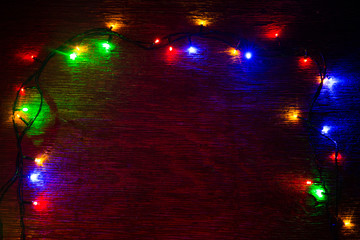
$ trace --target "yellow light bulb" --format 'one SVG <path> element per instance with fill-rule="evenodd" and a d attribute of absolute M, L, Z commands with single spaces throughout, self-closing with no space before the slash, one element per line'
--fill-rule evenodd
<path fill-rule="evenodd" d="M 34 160 L 37 165 L 39 166 L 43 166 L 44 162 L 47 160 L 48 156 L 47 155 L 43 155 L 40 157 L 34 159 L 36 160 Z"/>
<path fill-rule="evenodd" d="M 343 221 L 345 227 L 347 228 L 351 228 L 353 225 L 349 219 Z"/>
<path fill-rule="evenodd" d="M 37 165 L 42 166 L 42 162 L 40 158 L 35 158 L 35 161 Z"/>
<path fill-rule="evenodd" d="M 114 22 L 110 22 L 106 24 L 108 28 L 112 30 L 113 31 L 121 27 L 119 23 Z"/>
<path fill-rule="evenodd" d="M 290 110 L 287 115 L 288 119 L 291 121 L 297 121 L 299 118 L 299 114 L 297 110 Z"/>
<path fill-rule="evenodd" d="M 196 25 L 197 24 L 201 26 L 206 26 L 210 23 L 208 21 L 201 19 L 197 19 L 196 21 Z"/>
<path fill-rule="evenodd" d="M 237 56 L 241 53 L 240 52 L 239 50 L 234 48 L 231 48 L 227 50 L 227 53 L 232 56 Z"/>

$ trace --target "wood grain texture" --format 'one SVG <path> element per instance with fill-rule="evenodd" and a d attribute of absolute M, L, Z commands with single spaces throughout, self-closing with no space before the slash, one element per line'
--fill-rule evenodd
<path fill-rule="evenodd" d="M 23 54 L 37 52 L 40 59 L 72 36 L 95 27 L 106 27 L 107 22 L 116 21 L 122 23 L 117 31 L 133 39 L 147 41 L 178 31 L 197 30 L 193 19 L 206 18 L 211 22 L 209 28 L 233 32 L 249 40 L 267 55 L 258 55 L 248 62 L 230 57 L 225 52 L 226 46 L 215 41 L 194 38 L 193 43 L 201 50 L 194 56 L 183 52 L 188 46 L 186 41 L 176 44 L 174 53 L 170 54 L 165 50 L 146 51 L 124 41 L 117 41 L 115 49 L 107 55 L 91 55 L 88 62 L 73 63 L 60 53 L 50 61 L 40 79 L 47 107 L 46 128 L 35 130 L 24 141 L 24 152 L 32 157 L 45 152 L 50 158 L 42 169 L 30 162 L 26 162 L 26 173 L 41 172 L 41 182 L 36 185 L 25 179 L 26 199 L 38 199 L 45 203 L 40 210 L 27 205 L 25 222 L 28 239 L 332 239 L 325 208 L 316 206 L 302 184 L 308 178 L 315 177 L 317 173 L 311 161 L 313 154 L 305 126 L 298 122 L 289 121 L 285 116 L 292 107 L 306 113 L 318 83 L 318 73 L 315 63 L 305 68 L 299 64 L 299 57 L 282 54 L 277 42 L 266 35 L 275 29 L 281 29 L 281 47 L 315 47 L 325 52 L 328 59 L 329 74 L 338 80 L 333 89 L 324 89 L 315 108 L 314 123 L 321 127 L 324 123 L 333 126 L 332 135 L 338 142 L 345 161 L 341 169 L 342 189 L 340 203 L 340 216 L 349 217 L 357 224 L 359 213 L 359 111 L 359 49 L 352 37 L 355 27 L 350 20 L 355 14 L 350 6 L 333 6 L 321 1 L 252 1 L 198 1 L 89 1 L 37 1 L 20 5 L 13 3 L 2 9 L 1 72 L 0 184 L 5 183 L 15 169 L 16 147 L 11 121 L 11 110 L 17 87 L 38 68 L 39 64 L 22 59 Z M 4 239 L 19 239 L 19 221 L 15 185 L 7 194 L 0 207 Z M 329 157 L 334 149 L 324 138 L 314 138 L 316 153 L 324 168 L 324 173 L 330 189 L 334 191 L 334 165 Z M 358 239 L 359 231 L 341 230 L 341 239 Z"/>

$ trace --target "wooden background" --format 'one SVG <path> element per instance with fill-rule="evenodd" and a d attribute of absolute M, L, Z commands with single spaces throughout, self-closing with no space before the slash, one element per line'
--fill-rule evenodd
<path fill-rule="evenodd" d="M 300 65 L 300 56 L 284 54 L 272 34 L 279 29 L 281 46 L 292 49 L 305 47 L 323 51 L 328 60 L 329 75 L 338 80 L 332 89 L 325 87 L 315 108 L 314 124 L 333 126 L 329 134 L 338 141 L 342 155 L 340 213 L 343 218 L 352 218 L 353 223 L 359 225 L 359 110 L 359 49 L 356 37 L 357 23 L 355 6 L 333 5 L 325 1 L 178 1 L 40 1 L 21 3 L 7 2 L 1 9 L 1 73 L 0 184 L 5 183 L 15 169 L 16 143 L 11 121 L 12 107 L 18 86 L 40 66 L 27 57 L 33 53 L 41 59 L 69 38 L 86 30 L 105 26 L 112 21 L 120 25 L 114 30 L 135 40 L 150 41 L 173 32 L 197 31 L 196 19 L 207 19 L 211 29 L 233 32 L 250 41 L 259 50 L 249 62 L 226 55 L 226 46 L 217 42 L 193 38 L 200 52 L 194 56 L 184 52 L 188 45 L 185 40 L 174 45 L 175 51 L 170 54 L 165 49 L 146 51 L 124 41 L 114 41 L 116 47 L 109 55 L 93 54 L 88 62 L 71 62 L 66 55 L 59 54 L 50 61 L 40 79 L 47 105 L 43 127 L 32 130 L 23 142 L 24 152 L 28 156 L 48 155 L 48 160 L 43 168 L 31 162 L 26 162 L 25 173 L 40 172 L 40 182 L 34 183 L 25 178 L 25 198 L 43 203 L 41 207 L 26 206 L 25 224 L 28 239 L 333 239 L 325 208 L 317 205 L 306 191 L 305 180 L 317 177 L 317 171 L 312 163 L 313 153 L 305 126 L 299 121 L 289 121 L 286 114 L 295 108 L 305 115 L 318 84 L 318 73 L 315 63 Z M 19 212 L 16 199 L 16 186 L 12 186 L 0 207 L 4 239 L 19 239 Z M 334 166 L 330 157 L 334 149 L 324 138 L 315 137 L 316 154 L 321 161 L 330 191 L 334 191 Z M 340 239 L 360 239 L 358 229 L 340 229 Z"/>

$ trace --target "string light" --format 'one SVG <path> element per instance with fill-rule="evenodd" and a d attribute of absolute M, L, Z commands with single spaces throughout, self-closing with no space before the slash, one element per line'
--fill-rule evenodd
<path fill-rule="evenodd" d="M 140 42 L 131 40 L 122 35 L 112 31 L 115 29 L 115 25 L 111 24 L 108 29 L 97 29 L 81 35 L 81 39 L 89 37 L 109 35 L 109 38 L 115 36 L 132 43 L 146 50 L 157 49 L 161 47 L 166 46 L 182 39 L 190 38 L 195 36 L 197 37 L 213 38 L 204 31 L 202 27 L 200 28 L 200 32 L 196 34 L 192 33 L 181 33 L 171 34 L 161 39 L 167 39 L 169 40 L 168 44 L 160 44 L 160 39 L 158 38 L 152 43 L 140 43 Z M 324 185 L 315 184 L 311 181 L 307 179 L 306 184 L 309 185 L 310 193 L 315 197 L 317 201 L 325 201 L 327 198 L 327 190 Z M 240 51 L 237 49 L 240 49 L 242 53 L 245 46 L 240 45 L 241 41 L 235 46 L 220 38 L 221 34 L 214 37 L 213 39 L 221 41 L 230 47 L 230 55 L 235 56 L 239 55 Z M 69 55 L 70 59 L 75 60 L 80 53 L 84 51 L 84 48 L 77 45 L 82 41 L 77 41 L 77 36 L 75 36 L 75 40 L 71 40 L 72 46 L 76 46 L 72 53 Z M 325 74 L 325 70 L 320 70 L 321 79 L 324 79 L 324 84 L 330 87 L 334 84 L 328 78 L 324 78 Z M 298 111 L 292 111 L 290 114 L 290 119 L 292 120 L 305 119 L 299 116 Z M 29 177 L 32 182 L 36 182 L 39 181 L 40 173 L 32 173 Z M 30 128 L 32 124 L 36 119 L 37 116 L 27 123 L 19 114 L 15 115 L 22 120 L 27 126 L 27 128 Z M 34 162 L 39 166 L 43 166 L 46 157 L 40 157 L 35 159 Z M 107 42 L 100 44 L 107 52 L 112 46 Z M 186 51 L 191 54 L 198 51 L 195 47 L 191 46 Z M 327 134 L 331 127 L 326 126 L 325 125 L 321 131 L 322 134 Z M 244 55 L 246 59 L 252 59 L 252 53 L 248 50 Z M 208 24 L 205 20 L 198 20 L 199 25 L 204 26 Z M 304 63 L 308 62 L 308 57 L 306 49 L 303 61 Z M 180 35 L 180 37 L 172 41 L 171 36 Z M 31 203 L 35 206 L 39 205 L 39 201 L 34 201 Z M 40 69 L 43 69 L 48 61 L 47 61 L 41 65 Z M 22 108 L 22 112 L 27 112 L 29 108 Z M 19 181 L 19 191 L 22 192 L 22 186 Z M 168 51 L 173 52 L 173 47 L 169 46 Z M 344 226 L 352 224 L 344 221 Z M 279 33 L 275 33 L 275 37 L 279 38 Z M 21 139 L 18 138 L 18 144 L 21 145 Z M 21 88 L 20 92 L 24 92 L 24 88 Z M 317 96 L 313 99 L 313 104 L 316 100 Z M 339 154 L 337 159 L 341 159 L 341 155 Z M 38 59 L 35 56 L 30 56 L 34 59 Z M 16 98 L 14 106 L 16 104 L 18 99 Z M 22 156 L 21 149 L 19 156 Z M 211 34 L 216 34 L 216 32 L 211 32 Z M 153 46 L 154 42 L 158 46 Z M 306 120 L 309 124 L 311 120 Z M 35 88 L 40 89 L 38 85 Z M 22 163 L 20 167 L 22 172 Z M 22 220 L 24 216 L 21 216 L 21 222 Z M 318 92 L 322 89 L 318 88 Z M 16 128 L 17 128 L 16 123 L 14 123 Z M 20 200 L 20 205 L 23 203 Z M 46 205 L 46 202 L 41 205 Z M 70 50 L 66 53 L 69 54 Z M 55 55 L 55 53 L 49 56 Z M 41 110 L 40 106 L 39 113 Z M 311 113 L 312 108 L 309 112 Z M 23 221 L 22 225 L 24 225 Z"/>

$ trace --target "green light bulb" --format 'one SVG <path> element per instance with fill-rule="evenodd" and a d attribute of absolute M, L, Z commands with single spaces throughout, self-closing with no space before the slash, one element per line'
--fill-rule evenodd
<path fill-rule="evenodd" d="M 25 107 L 25 108 L 22 109 L 22 111 L 27 112 L 29 109 Z"/>
<path fill-rule="evenodd" d="M 324 190 L 320 189 L 317 189 L 319 190 L 316 190 L 316 194 L 319 198 L 323 198 L 324 196 L 323 192 L 324 194 Z"/>
<path fill-rule="evenodd" d="M 326 196 L 325 192 L 326 193 L 322 186 L 316 185 L 318 186 L 313 186 L 310 191 L 310 193 L 314 196 L 317 201 L 322 201 L 326 200 Z"/>
<path fill-rule="evenodd" d="M 75 58 L 78 56 L 74 53 L 73 53 L 71 54 L 70 55 L 70 59 L 75 60 Z"/>
<path fill-rule="evenodd" d="M 103 43 L 102 46 L 107 50 L 109 50 L 111 46 L 110 45 L 109 43 Z"/>

